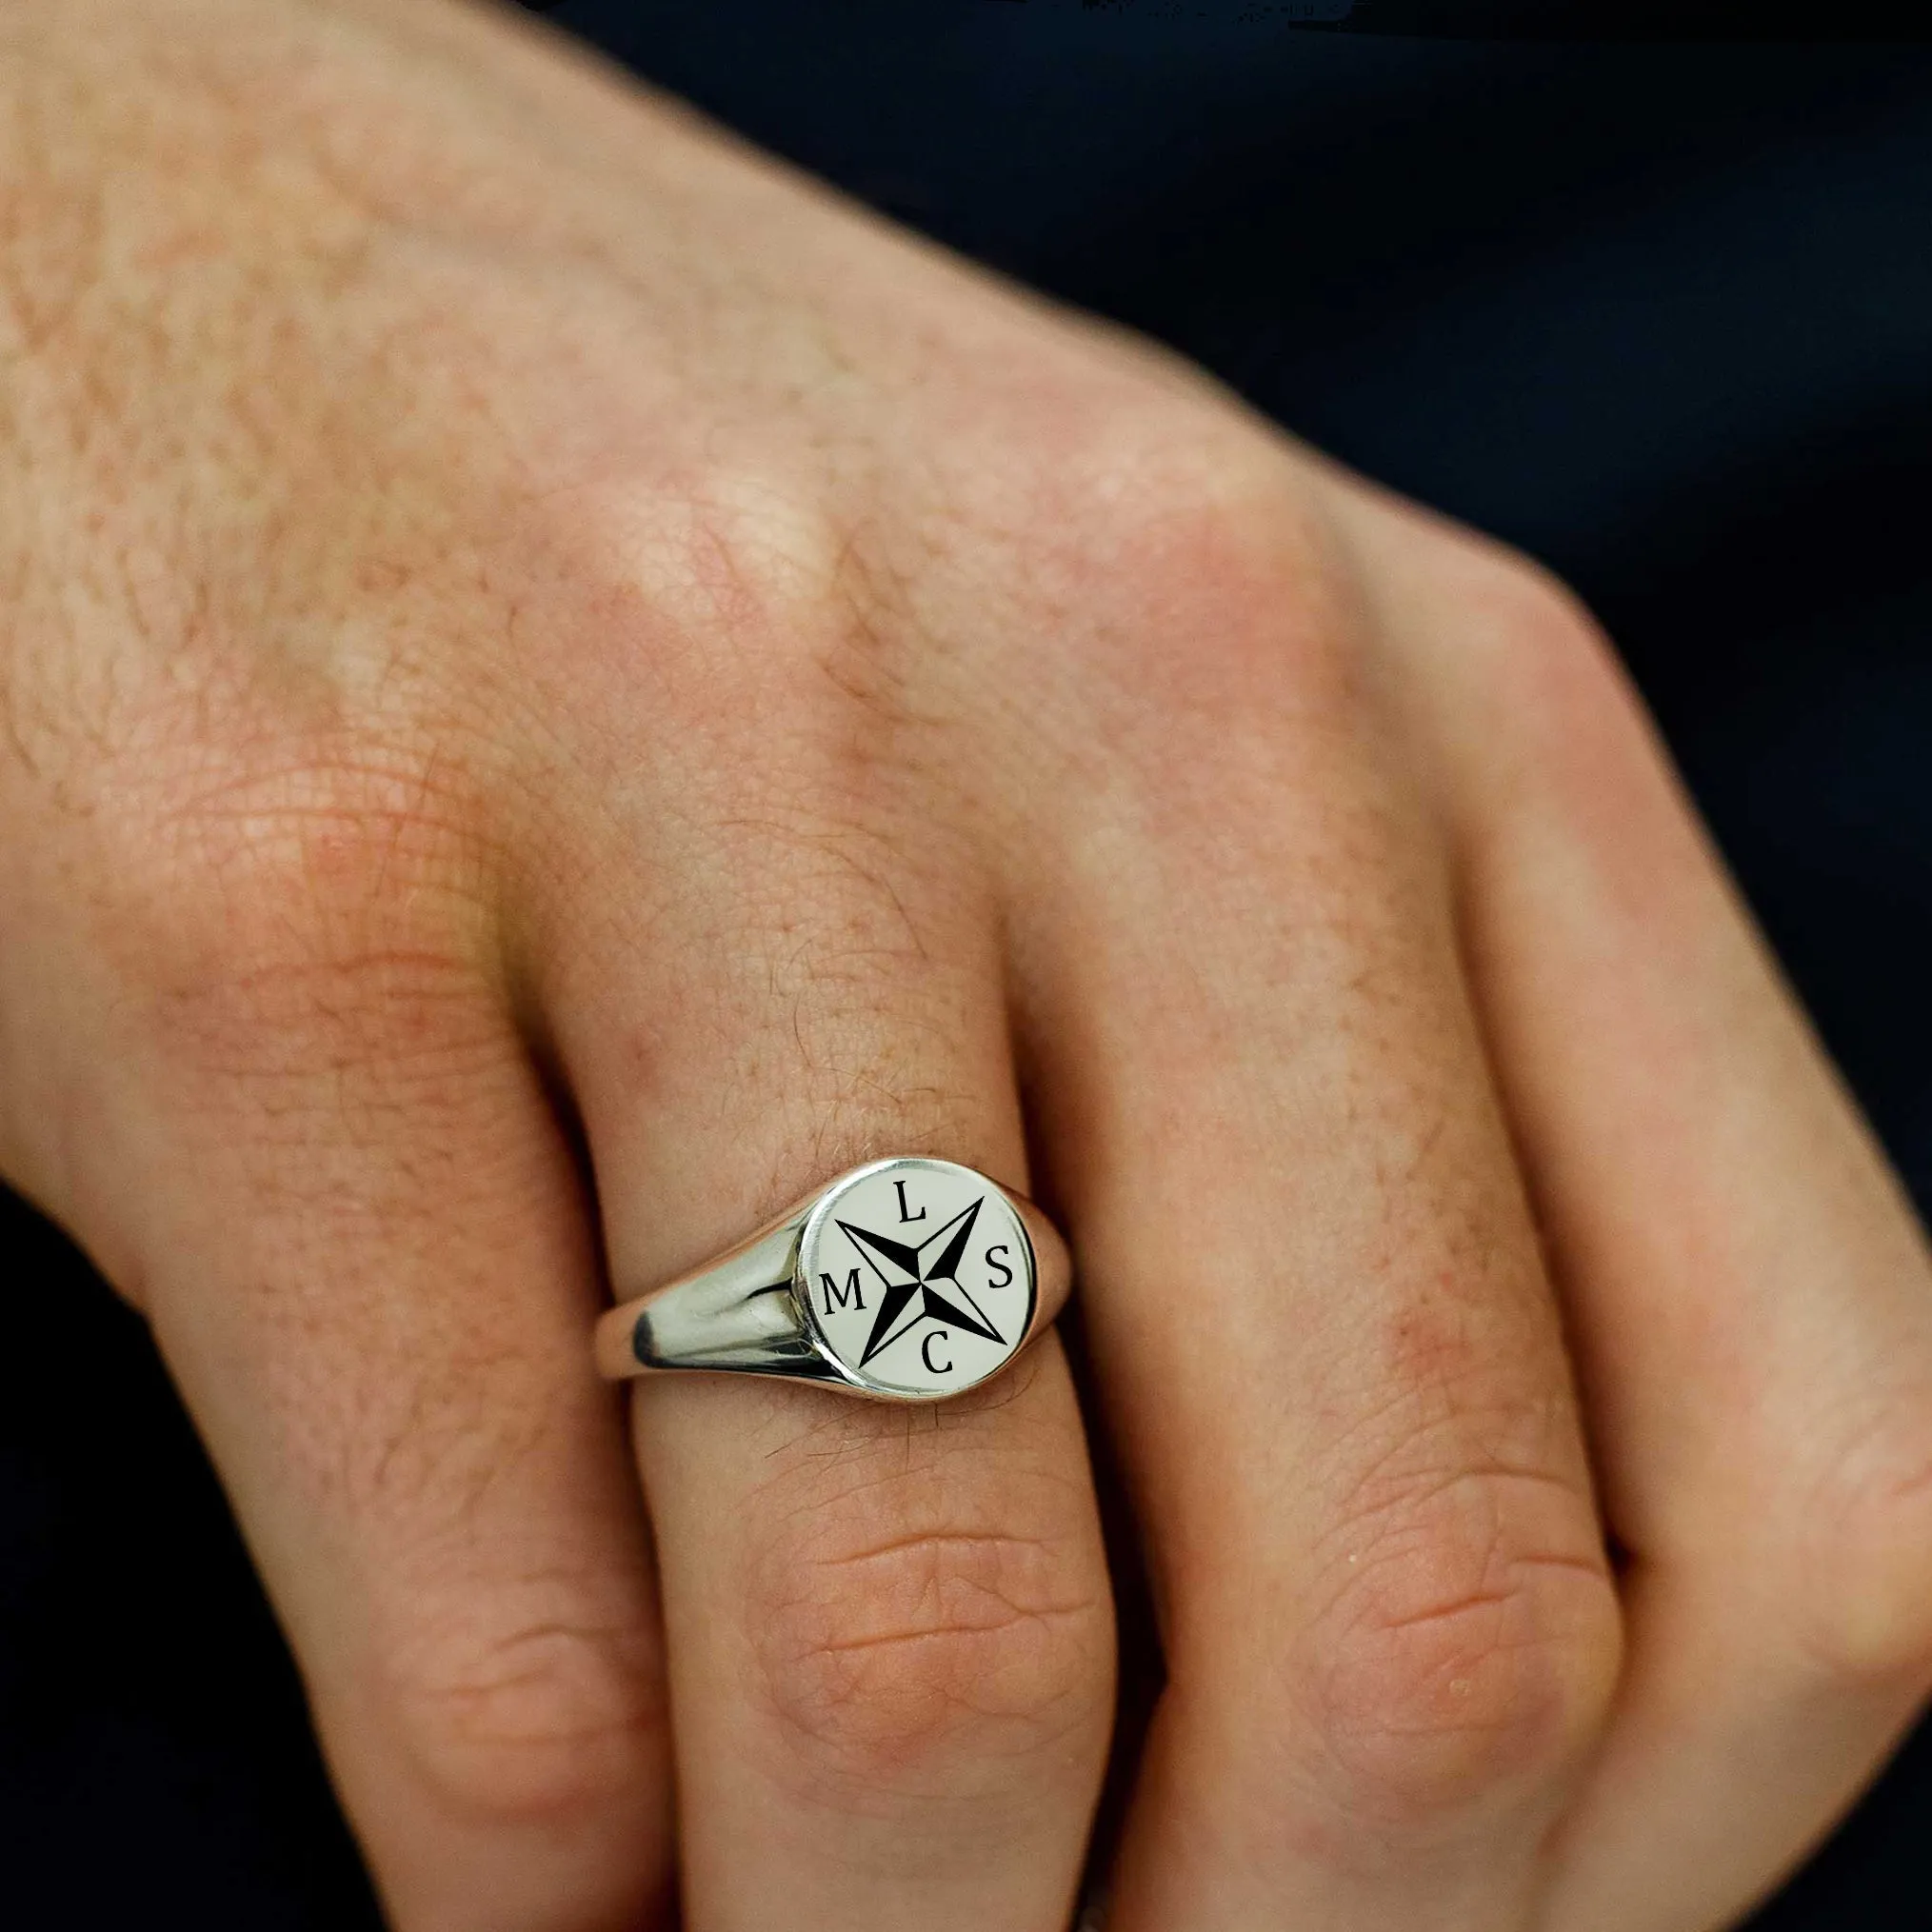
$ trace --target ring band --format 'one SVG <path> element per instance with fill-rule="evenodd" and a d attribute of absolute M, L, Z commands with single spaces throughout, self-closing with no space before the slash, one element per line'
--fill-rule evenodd
<path fill-rule="evenodd" d="M 996 1374 L 1058 1315 L 1070 1288 L 1070 1263 L 1065 1243 L 1038 1206 L 968 1166 L 927 1157 L 891 1157 L 853 1168 L 821 1187 L 735 1247 L 704 1266 L 604 1314 L 595 1331 L 598 1367 L 612 1380 L 663 1370 L 707 1370 L 792 1377 L 886 1401 L 934 1401 L 961 1393 Z"/>

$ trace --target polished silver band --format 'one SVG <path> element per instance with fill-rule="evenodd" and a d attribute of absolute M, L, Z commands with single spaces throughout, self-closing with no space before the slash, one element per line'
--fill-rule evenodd
<path fill-rule="evenodd" d="M 885 1401 L 934 1401 L 962 1392 L 994 1376 L 1059 1314 L 1071 1285 L 1066 1244 L 1038 1206 L 968 1166 L 926 1157 L 893 1157 L 850 1169 L 707 1265 L 607 1312 L 597 1325 L 596 1350 L 600 1371 L 613 1380 L 669 1368 L 790 1376 Z"/>

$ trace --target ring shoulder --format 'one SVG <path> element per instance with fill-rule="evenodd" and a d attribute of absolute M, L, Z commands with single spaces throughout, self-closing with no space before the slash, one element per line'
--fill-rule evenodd
<path fill-rule="evenodd" d="M 1029 1331 L 1034 1333 L 1051 1324 L 1064 1308 L 1071 1288 L 1072 1265 L 1067 1245 L 1046 1213 L 1028 1198 L 1004 1187 L 1000 1189 L 1018 1214 L 1033 1252 L 1036 1302 Z"/>
<path fill-rule="evenodd" d="M 638 1308 L 629 1325 L 628 1351 L 636 1368 L 713 1368 L 799 1376 L 830 1373 L 806 1333 L 794 1301 L 792 1274 L 802 1218 L 794 1216 L 701 1271 L 660 1290 Z"/>

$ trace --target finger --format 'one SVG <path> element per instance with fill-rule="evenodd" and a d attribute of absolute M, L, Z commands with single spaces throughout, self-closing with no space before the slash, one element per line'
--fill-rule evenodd
<path fill-rule="evenodd" d="M 1056 1337 L 1050 1335 L 983 1391 L 914 1412 L 785 1383 L 674 1374 L 639 1385 L 634 1425 L 662 1572 L 676 1742 L 686 1920 L 694 1932 L 837 1932 L 998 1926 L 1064 1932 L 1100 1784 L 1111 1714 L 1112 1614 L 1081 1420 Z M 789 814 L 698 836 L 705 848 L 658 872 L 699 883 L 687 897 L 623 921 L 582 922 L 546 951 L 573 976 L 546 989 L 598 1171 L 613 1278 L 628 1293 L 696 1265 L 843 1167 L 883 1153 L 933 1152 L 1021 1184 L 1025 1158 L 988 918 L 915 858 L 829 820 L 821 830 Z M 764 883 L 753 906 L 702 884 L 755 873 Z"/>
<path fill-rule="evenodd" d="M 1564 1932 L 1693 1932 L 1739 1914 L 1815 1840 L 1870 1774 L 1932 1682 L 1932 1285 L 1911 1213 L 1741 913 L 1619 675 L 1580 620 L 1543 590 L 1430 543 L 1429 607 L 1478 613 L 1449 636 L 1393 568 L 1379 578 L 1402 603 L 1463 829 L 1471 950 L 1541 1205 L 1562 1263 L 1617 1536 L 1629 1550 L 1630 1663 L 1609 1745 L 1569 1832 L 1550 1922 Z"/>
<path fill-rule="evenodd" d="M 1190 600 L 1186 631 L 1220 639 L 1210 663 L 1149 647 L 1130 665 L 1136 703 L 1159 734 L 1114 747 L 1103 810 L 1069 789 L 1051 799 L 1061 837 L 1035 842 L 1015 940 L 1027 962 L 1026 1033 L 1045 1163 L 1069 1215 L 1099 1380 L 1149 1543 L 1168 1669 L 1117 1873 L 1120 1931 L 1525 1925 L 1542 1845 L 1607 1696 L 1617 1656 L 1616 1614 L 1557 1323 L 1457 968 L 1444 880 L 1341 626 L 1309 602 L 1313 561 L 1280 545 L 1266 560 L 1270 591 Z"/>
<path fill-rule="evenodd" d="M 583 1344 L 601 1285 L 579 1185 L 520 1044 L 471 956 L 441 930 L 425 937 L 417 907 L 440 893 L 417 872 L 400 821 L 364 834 L 357 812 L 250 810 L 229 860 L 219 918 L 189 942 L 174 913 L 154 974 L 173 989 L 133 1047 L 154 1111 L 89 1159 L 95 1232 L 139 1285 L 164 1354 L 206 1436 L 299 1660 L 339 1789 L 400 1932 L 638 1932 L 667 1889 L 669 1829 L 660 1645 L 641 1518 L 617 1408 L 590 1374 Z M 313 909 L 317 876 L 356 882 L 327 916 Z"/>

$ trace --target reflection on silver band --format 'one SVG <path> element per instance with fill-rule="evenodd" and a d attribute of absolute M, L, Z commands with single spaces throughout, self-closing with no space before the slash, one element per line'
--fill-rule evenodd
<path fill-rule="evenodd" d="M 835 1380 L 835 1373 L 812 1344 L 794 1298 L 793 1273 L 803 1215 L 695 1274 L 682 1279 L 643 1302 L 630 1327 L 627 1370 L 687 1368 L 796 1375 Z"/>
<path fill-rule="evenodd" d="M 1060 1312 L 1071 1281 L 1066 1245 L 1037 1205 L 968 1167 L 925 1157 L 892 1157 L 842 1174 L 742 1244 L 704 1267 L 607 1313 L 598 1325 L 599 1368 L 612 1379 L 663 1370 L 704 1370 L 787 1376 L 884 1400 L 930 1401 L 960 1393 L 997 1373 Z"/>

